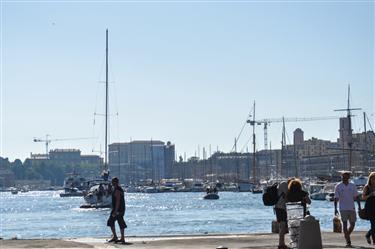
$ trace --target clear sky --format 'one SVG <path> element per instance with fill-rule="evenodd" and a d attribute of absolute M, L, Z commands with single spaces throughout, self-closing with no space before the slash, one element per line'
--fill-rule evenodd
<path fill-rule="evenodd" d="M 199 148 L 212 146 L 212 150 L 230 151 L 255 99 L 256 103 L 256 118 L 307 117 L 345 115 L 332 110 L 346 107 L 348 83 L 351 85 L 351 106 L 360 108 L 353 121 L 354 132 L 363 131 L 362 111 L 366 111 L 374 127 L 374 1 L 121 1 L 3 1 L 1 5 L 1 157 L 24 160 L 31 153 L 44 153 L 44 144 L 32 142 L 34 137 L 41 138 L 48 134 L 54 139 L 94 137 L 98 139 L 59 141 L 51 141 L 50 148 L 77 148 L 87 155 L 104 148 L 103 135 L 103 117 L 97 116 L 93 127 L 94 112 L 103 113 L 104 88 L 105 70 L 105 29 L 109 28 L 110 74 L 110 112 L 120 114 L 111 118 L 111 142 L 152 139 L 173 142 L 176 146 L 177 155 L 193 156 Z M 335 141 L 338 136 L 338 120 L 285 123 L 290 144 L 294 129 L 299 127 L 305 131 L 305 139 L 315 137 Z M 280 123 L 272 123 L 268 130 L 272 148 L 280 147 L 282 127 Z M 244 149 L 251 134 L 251 127 L 247 125 L 238 143 L 238 150 Z M 258 125 L 256 129 L 258 149 L 263 149 L 263 129 Z"/>

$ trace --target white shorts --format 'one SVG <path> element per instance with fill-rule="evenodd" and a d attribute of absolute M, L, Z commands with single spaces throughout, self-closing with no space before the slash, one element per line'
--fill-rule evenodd
<path fill-rule="evenodd" d="M 344 222 L 349 220 L 349 222 L 354 223 L 356 222 L 356 212 L 352 210 L 340 210 L 341 221 L 342 220 Z"/>

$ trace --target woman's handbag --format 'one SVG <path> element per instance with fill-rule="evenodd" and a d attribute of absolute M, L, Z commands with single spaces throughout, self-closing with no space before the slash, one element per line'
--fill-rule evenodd
<path fill-rule="evenodd" d="M 360 218 L 365 220 L 369 220 L 366 210 L 367 209 L 359 209 L 358 212 L 358 214 Z"/>

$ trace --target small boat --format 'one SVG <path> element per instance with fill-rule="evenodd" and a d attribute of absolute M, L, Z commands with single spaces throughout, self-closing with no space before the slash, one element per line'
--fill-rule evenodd
<path fill-rule="evenodd" d="M 219 195 L 216 193 L 209 193 L 207 194 L 202 198 L 207 199 L 219 199 Z"/>
<path fill-rule="evenodd" d="M 211 200 L 215 199 L 219 199 L 218 191 L 216 185 L 212 185 L 208 187 L 207 186 L 206 192 L 207 194 L 202 198 L 207 199 L 211 199 Z"/>
<path fill-rule="evenodd" d="M 18 189 L 16 188 L 11 188 L 10 190 L 12 194 L 18 194 Z"/>
<path fill-rule="evenodd" d="M 60 193 L 60 197 L 67 197 L 78 196 L 82 196 L 84 195 L 85 185 L 86 179 L 82 177 L 77 173 L 73 171 L 73 173 L 68 173 L 66 178 L 64 180 L 64 193 Z"/>
<path fill-rule="evenodd" d="M 21 193 L 25 193 L 30 191 L 29 190 L 28 187 L 22 187 L 21 189 Z"/>
<path fill-rule="evenodd" d="M 331 192 L 326 192 L 322 190 L 321 191 L 313 193 L 310 195 L 310 199 L 315 200 L 326 200 L 326 196 Z"/>
<path fill-rule="evenodd" d="M 60 193 L 60 197 L 72 197 L 83 196 L 84 194 L 85 193 L 77 188 L 65 188 L 64 191 L 64 193 Z"/>
<path fill-rule="evenodd" d="M 326 195 L 326 200 L 329 201 L 334 201 L 334 192 L 331 192 Z"/>
<path fill-rule="evenodd" d="M 259 187 L 255 187 L 257 188 L 253 188 L 252 191 L 253 194 L 259 194 L 263 193 L 263 190 Z"/>
<path fill-rule="evenodd" d="M 158 189 L 156 187 L 152 187 L 150 186 L 143 189 L 144 194 L 145 193 L 158 193 Z"/>

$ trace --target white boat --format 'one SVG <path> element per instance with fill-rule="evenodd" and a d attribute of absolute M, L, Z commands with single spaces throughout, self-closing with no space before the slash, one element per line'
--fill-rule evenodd
<path fill-rule="evenodd" d="M 84 196 L 85 204 L 81 205 L 81 208 L 107 208 L 111 207 L 112 203 L 112 187 L 111 183 L 107 180 L 101 179 L 97 179 L 99 180 L 94 180 L 89 182 L 89 186 L 90 185 L 89 189 Z"/>
<path fill-rule="evenodd" d="M 257 187 L 252 188 L 251 192 L 254 194 L 259 194 L 263 193 L 263 189 L 259 186 L 255 186 Z"/>
<path fill-rule="evenodd" d="M 86 190 L 85 186 L 86 180 L 86 179 L 82 177 L 78 174 L 74 172 L 72 173 L 67 174 L 67 176 L 64 180 L 64 192 L 62 193 L 60 193 L 60 197 L 72 197 L 83 196 L 84 194 L 84 190 Z"/>
<path fill-rule="evenodd" d="M 143 190 L 144 193 L 158 193 L 158 189 L 155 187 L 145 187 Z"/>
<path fill-rule="evenodd" d="M 313 193 L 310 195 L 310 199 L 315 200 L 326 200 L 326 196 L 331 193 L 329 192 L 327 192 L 322 189 L 321 191 Z"/>
<path fill-rule="evenodd" d="M 329 201 L 334 201 L 334 192 L 332 192 L 327 195 L 326 196 L 326 200 Z"/>
<path fill-rule="evenodd" d="M 104 208 L 111 207 L 112 203 L 112 186 L 110 181 L 108 181 L 109 176 L 108 165 L 108 119 L 109 115 L 108 110 L 109 109 L 108 105 L 109 101 L 108 82 L 108 28 L 106 31 L 106 64 L 105 97 L 105 133 L 104 131 L 105 137 L 105 143 L 104 164 L 101 176 L 102 179 L 95 180 L 89 182 L 88 187 L 89 185 L 88 191 L 85 193 L 84 198 L 85 204 L 81 205 L 81 208 Z"/>
<path fill-rule="evenodd" d="M 59 194 L 61 198 L 62 197 L 75 197 L 84 196 L 84 192 L 83 191 L 78 189 L 79 188 L 64 188 L 64 192 Z"/>

